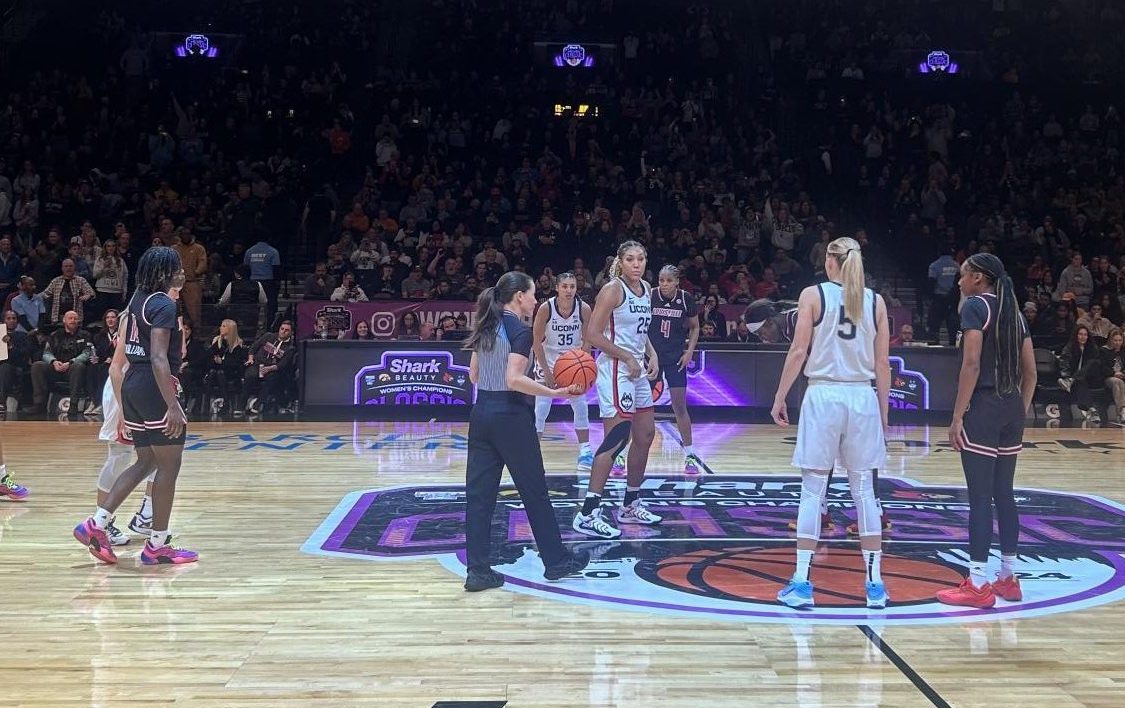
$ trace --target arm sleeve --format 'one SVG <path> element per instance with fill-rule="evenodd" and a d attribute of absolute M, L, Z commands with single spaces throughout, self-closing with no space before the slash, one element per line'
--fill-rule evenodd
<path fill-rule="evenodd" d="M 523 327 L 516 333 L 509 335 L 509 340 L 511 353 L 521 355 L 531 359 L 532 343 L 532 330 L 527 327 Z"/>
<path fill-rule="evenodd" d="M 982 298 L 974 296 L 969 298 L 962 309 L 961 314 L 961 330 L 984 330 L 989 318 L 988 306 Z"/>

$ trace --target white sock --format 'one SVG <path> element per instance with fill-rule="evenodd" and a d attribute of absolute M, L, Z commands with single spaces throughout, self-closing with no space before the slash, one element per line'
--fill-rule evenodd
<path fill-rule="evenodd" d="M 811 563 L 814 551 L 797 549 L 796 554 L 796 565 L 793 580 L 802 581 L 808 581 Z"/>
<path fill-rule="evenodd" d="M 987 583 L 987 579 L 985 574 L 986 568 L 986 562 L 970 562 L 969 566 L 970 574 L 970 580 L 974 587 L 978 589 Z"/>
<path fill-rule="evenodd" d="M 6 464 L 0 463 L 0 478 L 3 478 L 7 473 Z"/>
<path fill-rule="evenodd" d="M 1011 555 L 1001 554 L 1001 564 L 998 578 L 1003 579 L 1013 576 L 1013 566 L 1017 557 L 1015 554 Z"/>
<path fill-rule="evenodd" d="M 874 551 L 864 550 L 863 554 L 867 577 L 867 582 L 882 582 L 880 570 L 882 551 Z"/>
<path fill-rule="evenodd" d="M 694 450 L 693 445 L 684 445 L 683 448 L 685 456 L 690 456 L 694 454 Z"/>
<path fill-rule="evenodd" d="M 144 518 L 152 518 L 152 500 L 150 495 L 146 494 L 143 498 L 141 506 L 138 514 Z"/>
<path fill-rule="evenodd" d="M 96 527 L 102 530 L 106 529 L 112 519 L 112 513 L 99 506 L 92 518 Z"/>
<path fill-rule="evenodd" d="M 584 454 L 593 452 L 592 451 L 591 445 L 588 441 L 584 443 L 580 443 L 580 453 Z"/>
<path fill-rule="evenodd" d="M 149 544 L 152 548 L 157 549 L 164 547 L 166 545 L 171 533 L 167 531 L 159 531 L 153 530 L 150 535 Z"/>

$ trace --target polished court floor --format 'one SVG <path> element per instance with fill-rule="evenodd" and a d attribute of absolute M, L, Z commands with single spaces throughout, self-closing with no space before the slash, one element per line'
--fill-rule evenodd
<path fill-rule="evenodd" d="M 436 704 L 494 706 L 1125 706 L 1125 561 L 1125 430 L 1030 430 L 1018 477 L 1025 506 L 1024 608 L 1005 604 L 990 612 L 944 616 L 925 601 L 932 591 L 956 580 L 963 544 L 959 457 L 944 445 L 944 429 L 896 428 L 881 491 L 894 524 L 884 574 L 900 606 L 872 614 L 855 605 L 855 549 L 843 529 L 849 513 L 846 492 L 838 489 L 831 506 L 839 531 L 826 537 L 813 572 L 820 606 L 811 613 L 783 612 L 767 600 L 792 560 L 784 521 L 795 516 L 790 432 L 769 426 L 697 425 L 697 446 L 713 474 L 688 482 L 677 476 L 683 460 L 667 424 L 660 424 L 648 475 L 656 481 L 646 494 L 666 515 L 667 527 L 631 532 L 618 544 L 581 544 L 597 558 L 585 576 L 546 585 L 527 544 L 518 500 L 507 494 L 497 512 L 497 552 L 508 586 L 476 595 L 462 592 L 458 554 L 458 483 L 464 480 L 464 424 L 238 423 L 193 425 L 172 524 L 179 541 L 202 554 L 197 566 L 146 568 L 138 565 L 139 539 L 127 546 L 117 567 L 98 565 L 70 536 L 71 527 L 93 508 L 94 481 L 105 454 L 93 423 L 17 423 L 0 424 L 9 468 L 33 491 L 25 504 L 0 502 L 0 706 L 432 706 Z M 579 491 L 568 427 L 553 423 L 543 445 L 561 522 L 568 522 Z"/>

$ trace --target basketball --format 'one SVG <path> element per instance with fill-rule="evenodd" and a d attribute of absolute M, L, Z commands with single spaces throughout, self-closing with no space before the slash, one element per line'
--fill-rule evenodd
<path fill-rule="evenodd" d="M 592 356 L 587 352 L 581 349 L 574 349 L 562 353 L 555 362 L 553 369 L 553 375 L 556 386 L 561 387 L 568 387 L 576 384 L 580 386 L 583 392 L 587 391 L 595 384 L 597 373 L 596 365 Z"/>
<path fill-rule="evenodd" d="M 656 576 L 665 584 L 687 592 L 719 595 L 727 599 L 771 603 L 775 602 L 777 592 L 785 586 L 793 572 L 794 551 L 790 548 L 733 548 L 724 550 L 702 550 L 663 560 L 656 566 Z M 816 604 L 823 606 L 863 606 L 865 601 L 864 588 L 864 569 L 861 555 L 857 550 L 831 548 L 817 552 L 812 568 Z M 957 586 L 962 578 L 958 572 L 942 564 L 887 554 L 883 560 L 883 576 L 895 605 L 930 601 L 937 591 Z"/>

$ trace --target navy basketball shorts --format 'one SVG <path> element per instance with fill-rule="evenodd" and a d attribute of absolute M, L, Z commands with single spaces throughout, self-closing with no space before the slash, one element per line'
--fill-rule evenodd
<path fill-rule="evenodd" d="M 963 427 L 960 440 L 965 452 L 994 458 L 1002 456 L 1016 455 L 1021 451 L 1025 417 L 1021 395 L 1017 393 L 1002 397 L 997 395 L 994 389 L 974 390 L 969 407 L 964 416 Z"/>
<path fill-rule="evenodd" d="M 666 352 L 657 350 L 660 373 L 669 389 L 676 388 L 686 388 L 687 384 L 687 366 L 682 370 L 679 369 L 679 360 L 683 355 L 683 351 L 676 352 L 672 351 Z"/>
<path fill-rule="evenodd" d="M 151 370 L 143 371 L 130 369 L 122 386 L 122 402 L 124 426 L 132 435 L 134 447 L 139 448 L 152 446 L 183 445 L 186 437 L 186 429 L 178 436 L 172 439 L 166 436 L 164 430 L 167 425 L 168 408 L 161 394 Z M 178 396 L 180 392 L 179 380 L 172 377 Z M 182 401 L 178 399 L 177 404 L 182 409 Z"/>

